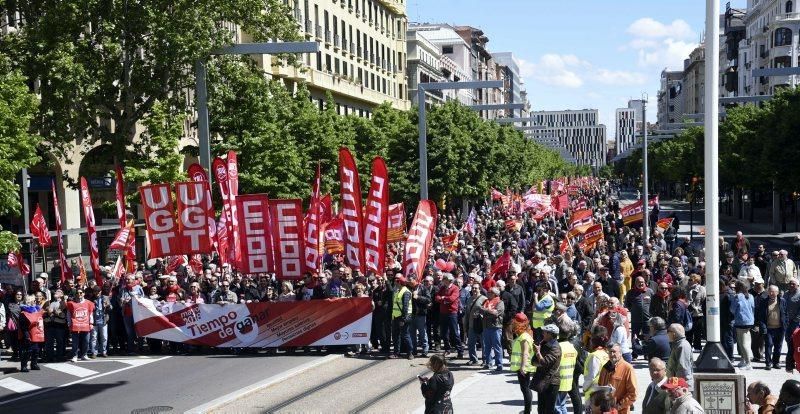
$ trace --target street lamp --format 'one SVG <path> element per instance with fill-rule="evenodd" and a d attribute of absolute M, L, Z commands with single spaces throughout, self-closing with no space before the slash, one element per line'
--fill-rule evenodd
<path fill-rule="evenodd" d="M 420 194 L 422 200 L 428 199 L 427 155 L 427 125 L 426 123 L 425 92 L 433 90 L 485 89 L 503 87 L 503 80 L 497 80 L 495 81 L 478 81 L 456 82 L 441 82 L 419 83 L 417 88 L 419 144 Z"/>
<path fill-rule="evenodd" d="M 196 81 L 196 94 L 198 110 L 198 130 L 200 163 L 207 171 L 211 171 L 211 163 L 208 110 L 207 104 L 206 63 L 206 57 L 197 61 L 195 65 Z M 315 42 L 280 42 L 278 43 L 252 43 L 236 44 L 211 51 L 208 55 L 237 55 L 260 54 L 307 53 L 319 52 L 319 44 Z"/>
<path fill-rule="evenodd" d="M 642 111 L 643 141 L 642 145 L 643 151 L 643 186 L 642 197 L 643 211 L 643 220 L 642 224 L 643 228 L 643 244 L 646 246 L 649 240 L 650 227 L 648 209 L 649 211 L 649 204 L 648 169 L 648 142 L 646 116 L 646 107 L 648 99 L 648 95 L 645 93 L 642 94 Z"/>

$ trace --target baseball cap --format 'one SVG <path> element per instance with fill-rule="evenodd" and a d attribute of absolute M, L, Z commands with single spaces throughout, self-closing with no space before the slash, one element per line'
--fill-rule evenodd
<path fill-rule="evenodd" d="M 559 334 L 559 328 L 554 324 L 549 324 L 542 327 L 542 331 L 544 332 L 548 332 L 556 336 Z"/>
<path fill-rule="evenodd" d="M 521 323 L 526 323 L 529 321 L 527 316 L 524 313 L 520 312 L 514 316 L 514 321 Z"/>
<path fill-rule="evenodd" d="M 669 390 L 675 389 L 680 387 L 683 388 L 690 388 L 687 382 L 684 378 L 678 377 L 670 377 L 661 387 L 662 389 Z"/>

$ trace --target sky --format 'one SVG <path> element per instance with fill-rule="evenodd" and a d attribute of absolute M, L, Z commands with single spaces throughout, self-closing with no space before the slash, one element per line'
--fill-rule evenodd
<path fill-rule="evenodd" d="M 701 41 L 705 24 L 705 0 L 406 0 L 409 22 L 444 23 L 473 26 L 481 29 L 489 39 L 488 47 L 491 52 L 512 52 L 517 60 L 533 110 L 598 109 L 601 122 L 607 126 L 608 139 L 613 141 L 615 109 L 626 107 L 628 99 L 639 99 L 645 94 L 649 95 L 647 119 L 654 123 L 656 119 L 656 98 L 662 69 L 678 70 L 683 68 L 683 61 Z M 747 0 L 730 0 L 732 7 L 743 8 Z M 722 0 L 720 11 L 724 13 L 726 0 Z"/>

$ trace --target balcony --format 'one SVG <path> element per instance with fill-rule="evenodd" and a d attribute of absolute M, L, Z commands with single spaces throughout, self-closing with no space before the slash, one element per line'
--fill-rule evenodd
<path fill-rule="evenodd" d="M 350 46 L 349 52 L 351 55 L 355 54 L 356 48 L 356 44 L 352 42 L 351 41 Z"/>
<path fill-rule="evenodd" d="M 356 56 L 359 61 L 362 60 L 362 49 L 360 46 L 356 48 L 357 51 Z"/>
<path fill-rule="evenodd" d="M 331 44 L 332 40 L 332 32 L 329 30 L 328 29 L 325 33 L 325 42 L 329 45 Z"/>
<path fill-rule="evenodd" d="M 317 24 L 315 27 L 315 37 L 319 40 L 321 41 L 322 39 L 322 29 L 321 25 Z"/>
<path fill-rule="evenodd" d="M 340 49 L 341 47 L 341 40 L 339 36 L 340 35 L 334 35 L 334 48 L 336 49 Z"/>
<path fill-rule="evenodd" d="M 311 20 L 306 20 L 305 23 L 305 32 L 313 35 L 313 24 Z"/>
<path fill-rule="evenodd" d="M 293 13 L 295 20 L 299 23 L 297 24 L 302 24 L 303 22 L 302 14 L 300 9 L 299 8 L 295 8 L 293 11 Z"/>
<path fill-rule="evenodd" d="M 800 20 L 800 12 L 793 12 L 795 13 L 790 13 L 780 14 L 775 16 L 775 21 L 778 22 L 784 22 L 789 21 Z"/>

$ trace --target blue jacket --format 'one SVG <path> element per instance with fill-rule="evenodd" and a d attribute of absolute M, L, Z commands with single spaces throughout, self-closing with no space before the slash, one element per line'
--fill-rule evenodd
<path fill-rule="evenodd" d="M 657 332 L 645 342 L 643 352 L 647 359 L 649 360 L 654 357 L 658 357 L 664 361 L 668 361 L 671 353 L 671 348 L 669 338 L 665 329 Z"/>
<path fill-rule="evenodd" d="M 746 299 L 743 293 L 739 293 L 735 295 L 731 304 L 731 311 L 734 316 L 734 327 L 743 327 L 755 325 L 754 310 L 755 310 L 754 299 L 753 295 L 748 295 Z"/>
<path fill-rule="evenodd" d="M 755 319 L 762 332 L 766 332 L 767 327 L 767 323 L 769 299 L 761 301 L 755 311 Z M 785 329 L 788 325 L 786 309 L 786 300 L 782 297 L 778 297 L 777 299 L 779 311 L 779 320 L 781 324 L 781 328 Z"/>

